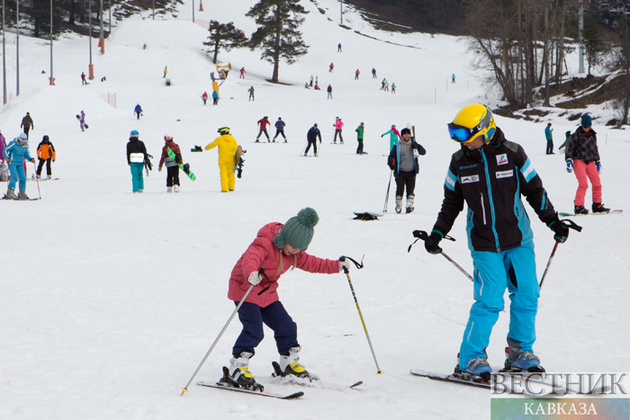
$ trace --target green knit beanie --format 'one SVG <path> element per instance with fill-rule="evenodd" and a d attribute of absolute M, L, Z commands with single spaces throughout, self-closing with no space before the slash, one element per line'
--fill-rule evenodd
<path fill-rule="evenodd" d="M 279 233 L 274 237 L 273 242 L 278 248 L 282 248 L 287 244 L 302 251 L 306 250 L 312 239 L 314 232 L 314 226 L 318 223 L 319 219 L 317 212 L 313 209 L 308 207 L 299 211 L 298 215 L 289 219 Z"/>

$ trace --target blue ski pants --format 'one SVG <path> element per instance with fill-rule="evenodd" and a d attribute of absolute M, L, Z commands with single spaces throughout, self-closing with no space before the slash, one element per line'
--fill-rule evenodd
<path fill-rule="evenodd" d="M 245 302 L 238 311 L 239 319 L 243 326 L 242 330 L 234 345 L 232 354 L 237 355 L 244 351 L 255 353 L 255 349 L 264 338 L 263 323 L 274 331 L 274 336 L 279 354 L 288 356 L 290 348 L 298 346 L 297 335 L 297 326 L 285 309 L 279 300 L 263 308 L 253 303 Z"/>
<path fill-rule="evenodd" d="M 9 171 L 11 176 L 8 187 L 10 189 L 15 189 L 16 182 L 17 182 L 19 178 L 19 190 L 26 190 L 26 175 L 23 161 L 19 163 L 15 165 L 13 164 L 9 164 Z"/>
<path fill-rule="evenodd" d="M 510 301 L 510 320 L 507 340 L 511 349 L 511 353 L 523 351 L 533 352 L 532 347 L 536 339 L 535 322 L 538 307 L 539 287 L 536 275 L 535 257 L 533 241 L 500 253 L 472 251 L 474 267 L 474 303 L 471 308 L 460 350 L 460 368 L 464 370 L 469 360 L 478 357 L 487 357 L 485 350 L 489 344 L 492 329 L 504 307 L 504 292 L 508 289 Z"/>
<path fill-rule="evenodd" d="M 143 179 L 143 175 L 144 163 L 130 162 L 130 168 L 132 176 L 132 180 L 133 192 L 137 192 L 141 189 L 144 189 Z"/>

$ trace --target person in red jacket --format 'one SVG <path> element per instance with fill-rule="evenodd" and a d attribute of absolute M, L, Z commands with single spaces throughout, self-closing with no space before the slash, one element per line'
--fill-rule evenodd
<path fill-rule="evenodd" d="M 310 378 L 309 374 L 299 362 L 299 353 L 301 349 L 297 339 L 297 326 L 279 300 L 277 289 L 279 277 L 290 269 L 298 268 L 307 272 L 333 274 L 349 267 L 349 261 L 322 259 L 305 253 L 313 237 L 314 227 L 320 220 L 315 210 L 307 207 L 301 210 L 298 215 L 289 219 L 284 225 L 280 223 L 269 223 L 260 229 L 257 236 L 237 262 L 230 275 L 228 298 L 238 304 L 243 298 L 249 288 L 254 286 L 237 312 L 243 328 L 233 347 L 229 368 L 224 368 L 224 377 L 220 380 L 228 385 L 248 389 L 256 389 L 261 387 L 248 370 L 249 359 L 255 354 L 255 349 L 263 339 L 263 323 L 273 330 L 280 361 L 273 364 L 277 375 L 282 376 L 292 375 L 297 377 Z"/>
<path fill-rule="evenodd" d="M 260 130 L 256 138 L 255 142 L 259 142 L 259 140 L 260 136 L 264 133 L 267 138 L 267 141 L 270 142 L 270 138 L 268 133 L 267 131 L 267 127 L 270 123 L 269 119 L 268 121 L 268 116 L 265 116 L 256 123 L 260 126 Z"/>
<path fill-rule="evenodd" d="M 165 165 L 167 169 L 167 176 L 166 180 L 167 192 L 170 193 L 174 190 L 177 194 L 180 190 L 179 173 L 179 168 L 178 164 L 182 164 L 181 150 L 177 144 L 173 140 L 172 136 L 168 135 L 164 136 L 165 143 L 159 164 L 158 169 L 161 173 L 163 165 Z M 174 154 L 175 154 L 176 160 L 174 160 L 169 156 L 168 151 L 169 147 Z"/>

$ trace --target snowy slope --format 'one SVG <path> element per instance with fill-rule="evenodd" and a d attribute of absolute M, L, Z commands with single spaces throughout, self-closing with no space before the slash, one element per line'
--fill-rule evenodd
<path fill-rule="evenodd" d="M 441 203 L 444 174 L 457 145 L 448 139 L 446 126 L 461 106 L 476 101 L 494 101 L 470 67 L 466 43 L 453 37 L 373 31 L 355 14 L 346 15 L 347 23 L 376 40 L 339 27 L 338 2 L 318 0 L 317 4 L 302 2 L 310 12 L 302 29 L 310 53 L 293 66 L 280 66 L 281 86 L 268 83 L 273 68 L 248 49 L 219 54 L 234 70 L 221 88 L 220 106 L 203 106 L 199 95 L 211 89 L 209 74 L 215 66 L 200 52 L 208 31 L 190 21 L 190 2 L 181 6 L 178 19 L 130 19 L 117 26 L 102 57 L 93 45 L 96 80 L 82 87 L 79 76 L 88 64 L 88 38 L 68 35 L 54 45 L 56 87 L 47 86 L 49 45 L 45 41 L 20 37 L 21 95 L 1 108 L 0 127 L 8 140 L 18 135 L 21 118 L 29 110 L 35 122 L 30 144 L 32 154 L 44 133 L 49 135 L 59 156 L 52 168 L 59 181 L 40 183 L 41 202 L 1 202 L 3 252 L 0 257 L 0 337 L 0 418 L 7 419 L 320 419 L 387 418 L 488 419 L 490 396 L 481 390 L 436 383 L 409 375 L 410 367 L 446 372 L 453 368 L 472 297 L 470 282 L 443 258 L 426 254 L 420 243 L 408 254 L 412 229 L 431 229 Z M 261 226 L 272 221 L 283 222 L 308 205 L 321 215 L 309 252 L 320 257 L 365 256 L 365 269 L 350 273 L 383 375 L 378 375 L 345 276 L 289 272 L 281 279 L 280 298 L 298 325 L 304 366 L 330 383 L 340 385 L 362 380 L 366 383 L 358 390 L 303 389 L 306 394 L 300 401 L 268 400 L 192 386 L 186 397 L 178 396 L 235 307 L 226 297 L 228 276 L 233 266 Z M 630 371 L 628 334 L 622 333 L 627 313 L 630 230 L 626 215 L 575 219 L 585 229 L 560 246 L 541 294 L 536 351 L 549 371 Z M 390 174 L 384 162 L 390 140 L 380 137 L 393 123 L 400 127 L 412 122 L 426 151 L 416 189 L 416 211 L 411 215 L 389 213 L 377 222 L 352 221 L 352 211 L 381 211 Z M 125 147 L 130 130 L 137 129 L 152 155 L 159 156 L 165 133 L 173 136 L 198 179 L 193 183 L 182 175 L 182 193 L 165 194 L 165 172 L 153 171 L 145 181 L 145 194 L 132 194 Z M 571 210 L 577 181 L 564 170 L 563 155 L 545 156 L 544 124 L 496 118 L 508 138 L 524 145 L 558 210 Z M 603 165 L 604 202 L 612 207 L 630 209 L 624 172 L 630 146 L 625 132 L 597 126 Z M 190 153 L 190 148 L 211 142 L 219 126 L 228 125 L 247 152 L 244 174 L 232 194 L 220 194 L 216 152 Z M 249 34 L 255 29 L 253 20 L 244 16 L 255 0 L 206 4 L 196 19 L 232 21 Z M 303 388 L 270 384 L 271 362 L 277 357 L 272 334 L 269 330 L 249 368 L 271 390 L 289 393 Z M 196 379 L 214 382 L 229 358 L 240 324 L 234 321 Z M 287 144 L 252 144 L 258 131 L 256 121 L 266 115 L 286 121 Z M 450 255 L 471 272 L 462 216 L 451 233 L 459 241 L 443 245 Z M 541 275 L 554 243 L 551 231 L 535 220 L 538 271 Z M 488 350 L 491 364 L 501 366 L 508 316 L 501 315 Z M 324 137 L 319 159 L 301 157 L 307 130 L 317 121 Z M 366 125 L 366 156 L 356 156 L 354 129 L 363 121 Z M 14 93 L 14 45 L 7 36 L 7 88 Z M 322 89 L 332 83 L 334 100 L 302 86 L 312 75 L 318 76 Z M 330 145 L 335 116 L 345 120 L 345 145 Z M 556 147 L 576 124 L 554 118 Z M 398 86 L 396 95 L 378 91 L 383 76 Z M 74 115 L 85 109 L 89 130 L 82 134 Z M 132 110 L 137 102 L 144 108 L 144 118 L 136 120 Z M 161 73 L 167 65 L 172 85 L 167 87 Z M 28 194 L 38 196 L 37 183 L 28 182 Z M 101 98 L 116 93 L 115 109 Z M 256 101 L 246 100 L 249 86 L 256 88 Z M 246 80 L 238 79 L 237 70 L 245 66 Z M 361 80 L 354 81 L 355 69 L 361 69 Z M 450 84 L 451 73 L 457 74 L 457 84 Z M 368 74 L 376 67 L 378 79 Z"/>

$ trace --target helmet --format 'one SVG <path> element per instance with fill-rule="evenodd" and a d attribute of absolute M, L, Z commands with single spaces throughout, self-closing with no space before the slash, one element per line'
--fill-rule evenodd
<path fill-rule="evenodd" d="M 139 132 L 137 130 L 133 130 L 130 132 L 130 136 L 134 137 L 138 137 L 139 136 Z"/>
<path fill-rule="evenodd" d="M 44 141 L 48 141 L 49 140 L 49 136 L 48 135 L 44 135 L 43 138 Z"/>
<path fill-rule="evenodd" d="M 467 143 L 472 141 L 481 134 L 485 137 L 484 144 L 489 143 L 496 131 L 496 125 L 491 110 L 486 106 L 478 103 L 469 105 L 461 109 L 454 118 L 453 122 L 448 124 L 450 138 L 460 143 Z"/>
<path fill-rule="evenodd" d="M 222 134 L 229 134 L 230 132 L 230 128 L 225 126 L 218 129 L 218 132 Z"/>
<path fill-rule="evenodd" d="M 165 135 L 164 138 L 165 141 L 172 141 L 173 139 L 173 137 L 169 135 Z"/>

